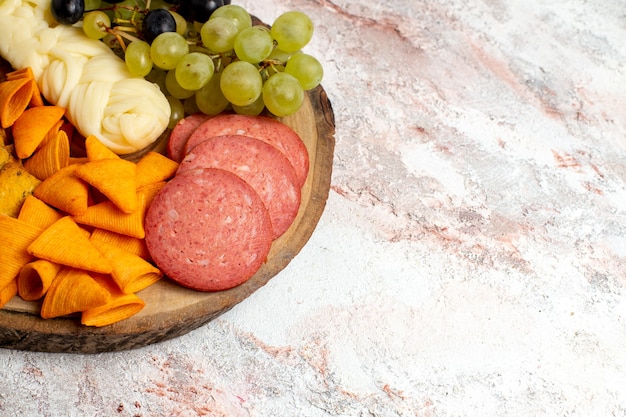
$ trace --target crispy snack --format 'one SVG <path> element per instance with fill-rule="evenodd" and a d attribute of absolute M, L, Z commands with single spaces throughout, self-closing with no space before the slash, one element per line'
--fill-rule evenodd
<path fill-rule="evenodd" d="M 8 161 L 0 170 L 0 213 L 14 217 L 16 218 L 22 205 L 27 196 L 32 194 L 41 181 L 32 175 L 17 161 Z"/>
<path fill-rule="evenodd" d="M 65 114 L 65 109 L 57 106 L 40 106 L 29 108 L 22 113 L 13 125 L 13 136 L 17 158 L 25 159 L 31 156 L 35 152 L 45 139 L 49 131 L 55 127 Z"/>
<path fill-rule="evenodd" d="M 70 146 L 68 137 L 65 131 L 58 130 L 45 144 L 28 159 L 24 163 L 24 167 L 33 175 L 37 178 L 42 181 L 61 169 L 69 165 L 70 151 Z"/>
<path fill-rule="evenodd" d="M 103 159 L 121 159 L 118 155 L 112 151 L 101 142 L 95 136 L 91 135 L 85 139 L 85 150 L 87 155 L 88 161 L 93 161 Z"/>
<path fill-rule="evenodd" d="M 14 160 L 8 147 L 4 145 L 0 145 L 0 168 L 1 168 L 7 163 Z M 0 132 L 4 132 L 4 130 L 0 129 Z"/>
<path fill-rule="evenodd" d="M 45 295 L 53 281 L 62 267 L 60 264 L 52 262 L 43 259 L 39 259 L 28 263 L 22 267 L 17 279 L 17 291 L 21 298 L 27 301 L 37 300 L 41 298 Z"/>
<path fill-rule="evenodd" d="M 20 220 L 4 215 L 0 215 L 0 240 L 2 243 L 0 246 L 0 288 L 4 287 L 17 277 L 22 267 L 33 259 L 32 255 L 27 251 L 28 246 L 40 235 L 43 229 Z"/>
<path fill-rule="evenodd" d="M 44 101 L 36 81 L 31 67 L 26 67 L 21 69 L 13 71 L 7 74 L 7 80 L 24 79 L 30 80 L 32 87 L 32 96 L 29 103 L 30 107 L 40 106 L 44 106 Z"/>
<path fill-rule="evenodd" d="M 40 313 L 41 317 L 45 319 L 63 316 L 73 313 L 81 312 L 89 309 L 104 305 L 110 301 L 111 297 L 108 291 L 96 282 L 89 273 L 83 270 L 72 268 L 62 268 L 57 275 L 50 286 L 44 298 Z"/>
<path fill-rule="evenodd" d="M 96 228 L 92 231 L 91 238 L 92 240 L 97 239 L 114 245 L 126 251 L 134 254 L 149 261 L 151 258 L 144 239 L 129 236 L 103 229 Z"/>
<path fill-rule="evenodd" d="M 31 100 L 33 93 L 33 83 L 28 78 L 16 78 L 18 79 L 8 80 L 0 83 L 0 124 L 3 128 L 7 128 L 13 125 L 18 118 L 24 113 Z"/>
<path fill-rule="evenodd" d="M 91 243 L 88 237 L 85 233 L 74 221 L 71 216 L 65 216 L 47 228 L 29 245 L 27 249 L 30 254 L 37 258 L 44 259 L 67 266 L 105 274 L 112 272 L 112 266 L 109 260 L 103 256 L 101 252 Z"/>
<path fill-rule="evenodd" d="M 137 200 L 136 171 L 136 164 L 130 161 L 119 158 L 115 159 L 101 159 L 92 161 L 79 165 L 75 170 L 74 175 L 83 180 L 98 190 L 104 195 L 124 213 L 131 213 L 137 210 L 138 204 Z"/>
<path fill-rule="evenodd" d="M 81 321 L 82 325 L 99 327 L 106 326 L 126 319 L 136 314 L 144 308 L 145 302 L 135 294 L 125 294 L 119 289 L 110 276 L 98 275 L 93 275 L 94 280 L 109 292 L 110 296 L 110 301 L 101 306 L 88 309 L 83 311 L 81 317 Z"/>
<path fill-rule="evenodd" d="M 38 198 L 51 206 L 63 211 L 72 215 L 81 215 L 87 211 L 89 200 L 89 185 L 73 174 L 80 165 L 71 164 L 66 167 L 59 170 L 45 180 L 34 190 L 33 194 Z"/>
<path fill-rule="evenodd" d="M 113 279 L 123 293 L 128 294 L 137 292 L 148 287 L 161 279 L 164 276 L 160 270 L 139 256 L 126 251 L 112 244 L 96 239 L 91 238 L 91 241 L 94 245 L 109 261 L 113 268 L 111 275 Z"/>
<path fill-rule="evenodd" d="M 0 289 L 0 308 L 1 308 L 11 299 L 17 294 L 17 287 L 16 280 L 12 280 L 6 285 Z"/>
<path fill-rule="evenodd" d="M 171 159 L 159 153 L 151 151 L 145 154 L 136 164 L 136 177 L 137 187 L 160 182 L 165 181 L 173 177 L 177 169 L 179 164 Z"/>
<path fill-rule="evenodd" d="M 56 210 L 34 196 L 33 195 L 29 195 L 24 202 L 17 217 L 18 219 L 43 229 L 47 228 L 58 220 L 64 216 Z"/>

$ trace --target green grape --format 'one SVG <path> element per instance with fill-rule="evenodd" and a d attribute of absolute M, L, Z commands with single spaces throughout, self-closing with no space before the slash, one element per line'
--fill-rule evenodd
<path fill-rule="evenodd" d="M 159 68 L 153 67 L 149 74 L 145 76 L 145 79 L 157 85 L 160 89 L 163 94 L 167 95 L 168 93 L 166 85 L 166 80 L 167 72 Z"/>
<path fill-rule="evenodd" d="M 253 64 L 243 61 L 236 61 L 225 67 L 222 73 L 220 84 L 221 90 L 230 103 L 240 106 L 246 106 L 253 103 L 257 99 L 261 93 L 263 85 L 263 81 L 258 69 Z"/>
<path fill-rule="evenodd" d="M 169 70 L 174 69 L 180 59 L 189 53 L 189 46 L 183 36 L 175 32 L 165 32 L 158 35 L 152 42 L 150 53 L 154 65 L 162 69 Z"/>
<path fill-rule="evenodd" d="M 199 93 L 197 92 L 191 97 L 183 100 L 183 104 L 184 110 L 187 115 L 196 113 L 200 112 L 200 110 L 196 102 L 196 95 Z"/>
<path fill-rule="evenodd" d="M 98 9 L 101 7 L 102 1 L 100 0 L 85 0 L 84 3 L 85 7 L 84 10 L 86 11 L 90 11 Z"/>
<path fill-rule="evenodd" d="M 262 26 L 252 26 L 252 27 L 245 29 L 239 33 L 234 42 L 234 49 L 237 56 L 240 60 L 246 61 L 252 63 L 258 63 L 266 59 L 272 51 L 274 46 L 272 37 L 269 30 Z"/>
<path fill-rule="evenodd" d="M 250 15 L 248 11 L 242 7 L 237 5 L 229 4 L 217 8 L 212 14 L 209 19 L 213 19 L 219 17 L 223 17 L 234 21 L 237 27 L 239 32 L 252 26 L 252 20 Z"/>
<path fill-rule="evenodd" d="M 172 129 L 177 123 L 179 121 L 185 116 L 184 107 L 182 101 L 174 97 L 170 96 L 165 96 L 170 105 L 171 110 L 170 117 L 168 125 L 168 128 Z"/>
<path fill-rule="evenodd" d="M 176 77 L 176 73 L 175 69 L 167 72 L 165 79 L 165 84 L 167 92 L 172 96 L 179 99 L 184 99 L 193 96 L 194 92 L 193 90 L 188 90 L 182 87 L 178 82 Z"/>
<path fill-rule="evenodd" d="M 180 60 L 177 65 L 175 71 L 175 76 L 179 85 L 185 89 L 194 91 L 200 89 L 207 83 L 214 73 L 214 64 L 212 60 L 208 55 L 198 52 L 191 52 Z"/>
<path fill-rule="evenodd" d="M 132 42 L 127 46 L 125 54 L 125 60 L 127 68 L 134 76 L 145 77 L 151 72 L 153 65 L 150 55 L 150 45 L 146 42 L 142 40 L 137 40 Z"/>
<path fill-rule="evenodd" d="M 258 99 L 251 104 L 246 106 L 240 106 L 232 105 L 233 110 L 238 114 L 254 116 L 252 115 L 258 115 L 265 109 L 265 105 L 261 94 Z"/>
<path fill-rule="evenodd" d="M 215 115 L 220 113 L 228 107 L 229 102 L 222 92 L 220 87 L 221 73 L 215 73 L 211 78 L 207 84 L 195 93 L 195 103 L 199 111 L 209 115 Z"/>
<path fill-rule="evenodd" d="M 201 38 L 203 45 L 211 51 L 217 53 L 223 53 L 231 51 L 233 49 L 235 40 L 239 32 L 237 25 L 233 21 L 223 17 L 217 17 L 213 19 L 210 19 L 202 25 L 200 32 Z"/>
<path fill-rule="evenodd" d="M 93 11 L 83 14 L 83 23 L 82 27 L 84 32 L 86 36 L 92 39 L 101 39 L 107 35 L 107 29 L 111 28 L 111 21 L 108 15 L 101 11 Z"/>
<path fill-rule="evenodd" d="M 291 75 L 284 72 L 280 72 L 271 76 L 264 85 L 262 93 L 265 105 L 271 113 L 279 117 L 287 116 L 296 112 L 300 107 L 304 99 L 304 91 L 298 80 Z"/>
<path fill-rule="evenodd" d="M 285 72 L 295 77 L 301 84 L 304 90 L 309 90 L 314 88 L 321 83 L 323 76 L 323 68 L 320 62 L 315 57 L 303 53 L 292 56 L 287 62 L 285 68 Z"/>
<path fill-rule="evenodd" d="M 313 35 L 314 29 L 313 23 L 307 15 L 298 11 L 290 11 L 279 16 L 274 22 L 271 28 L 271 33 L 273 38 L 277 43 L 277 47 L 282 50 L 288 52 L 294 52 L 304 47 L 311 39 Z"/>
<path fill-rule="evenodd" d="M 123 20 L 140 19 L 143 17 L 143 14 L 138 11 L 146 9 L 146 0 L 125 0 L 115 4 L 115 18 Z"/>
<path fill-rule="evenodd" d="M 171 13 L 174 18 L 176 23 L 176 33 L 180 34 L 182 36 L 186 36 L 188 29 L 188 24 L 186 20 L 178 13 L 170 10 L 170 15 Z"/>
<path fill-rule="evenodd" d="M 267 59 L 270 60 L 275 61 L 279 61 L 283 63 L 287 62 L 289 58 L 296 54 L 301 53 L 301 51 L 291 52 L 286 52 L 276 47 L 275 47 L 270 54 Z"/>

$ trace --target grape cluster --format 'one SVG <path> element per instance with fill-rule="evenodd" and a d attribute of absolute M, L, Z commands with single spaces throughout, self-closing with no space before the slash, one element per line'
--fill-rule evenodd
<path fill-rule="evenodd" d="M 254 23 L 250 14 L 241 6 L 230 4 L 230 0 L 107 0 L 52 0 L 52 15 L 62 24 L 80 24 L 88 37 L 102 40 L 121 55 L 132 75 L 143 77 L 159 85 L 167 97 L 172 107 L 171 126 L 187 114 L 199 111 L 213 116 L 229 108 L 240 114 L 256 115 L 266 110 L 279 117 L 293 114 L 300 108 L 306 91 L 318 86 L 323 76 L 322 66 L 315 57 L 301 51 L 313 37 L 314 25 L 310 18 L 302 12 L 292 11 L 282 14 L 268 27 Z"/>

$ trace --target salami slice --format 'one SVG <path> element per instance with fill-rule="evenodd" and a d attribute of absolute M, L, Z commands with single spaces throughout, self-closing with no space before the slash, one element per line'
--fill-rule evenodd
<path fill-rule="evenodd" d="M 220 291 L 240 285 L 254 275 L 266 259 L 272 243 L 272 229 L 268 212 L 260 198 L 250 185 L 237 176 L 225 170 L 213 169 L 193 169 L 177 175 L 164 186 L 154 199 L 147 212 L 145 220 L 146 244 L 153 260 L 162 271 L 173 280 L 186 287 L 201 291 Z"/>
<path fill-rule="evenodd" d="M 288 126 L 272 118 L 264 116 L 252 116 L 233 114 L 222 114 L 204 122 L 198 127 L 188 139 L 185 148 L 185 154 L 192 150 L 197 144 L 213 136 L 234 135 L 242 135 L 255 138 L 274 146 L 284 154 L 293 166 L 297 176 L 299 188 L 303 185 L 306 180 L 309 169 L 309 158 L 308 151 L 302 140 L 295 131 Z"/>
<path fill-rule="evenodd" d="M 212 117 L 203 113 L 195 113 L 182 119 L 176 124 L 171 133 L 167 146 L 167 153 L 169 158 L 177 162 L 180 162 L 184 156 L 186 142 L 198 126 Z"/>
<path fill-rule="evenodd" d="M 201 168 L 217 168 L 229 171 L 237 175 L 250 184 L 259 195 L 269 211 L 275 238 L 283 234 L 294 221 L 300 206 L 301 192 L 298 186 L 295 171 L 286 157 L 276 148 L 260 140 L 245 136 L 233 135 L 212 137 L 198 144 L 181 162 L 177 172 L 181 173 L 190 169 Z"/>

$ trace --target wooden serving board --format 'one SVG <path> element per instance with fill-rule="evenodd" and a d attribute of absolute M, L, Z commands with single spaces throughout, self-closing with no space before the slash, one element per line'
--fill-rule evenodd
<path fill-rule="evenodd" d="M 290 229 L 274 242 L 267 261 L 248 282 L 229 290 L 211 293 L 198 292 L 181 287 L 166 278 L 137 294 L 146 302 L 145 308 L 135 316 L 112 325 L 100 328 L 82 326 L 77 317 L 67 317 L 44 320 L 38 316 L 39 304 L 35 302 L 26 302 L 16 296 L 0 310 L 0 348 L 50 352 L 93 353 L 129 350 L 181 336 L 209 322 L 245 299 L 285 268 L 307 242 L 316 226 L 324 209 L 330 188 L 334 149 L 334 116 L 331 105 L 321 85 L 307 93 L 302 107 L 295 115 L 279 119 L 295 130 L 302 138 L 309 152 L 310 166 L 309 176 L 302 190 L 302 202 L 299 213 Z M 162 152 L 166 144 L 166 137 L 151 148 Z M 0 64 L 0 78 L 7 69 L 6 61 Z"/>

